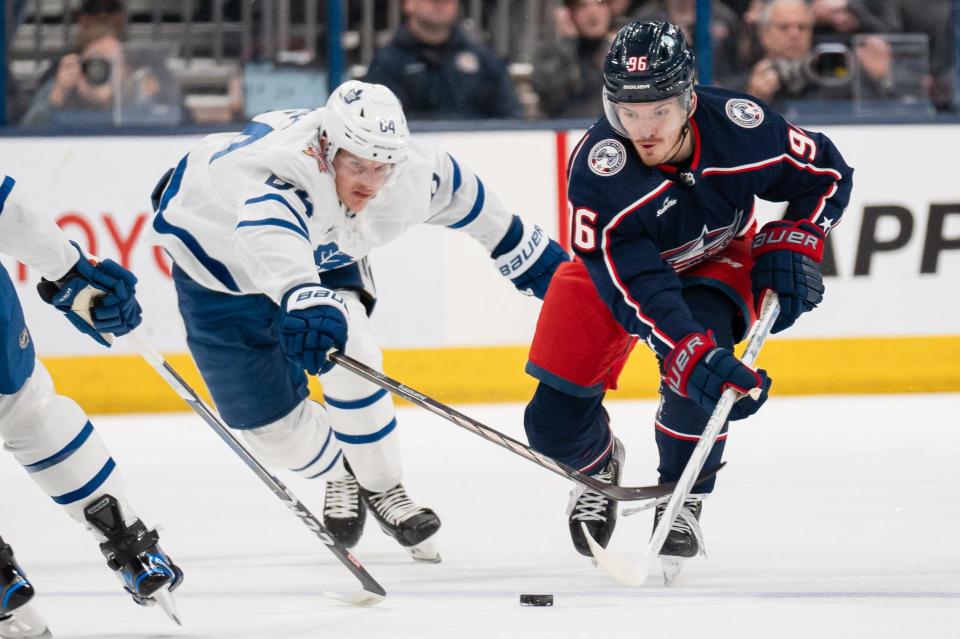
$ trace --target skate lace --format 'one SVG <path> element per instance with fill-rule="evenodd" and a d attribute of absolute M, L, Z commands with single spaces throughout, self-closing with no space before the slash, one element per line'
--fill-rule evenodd
<path fill-rule="evenodd" d="M 359 516 L 359 487 L 355 478 L 351 477 L 327 482 L 324 505 L 324 515 L 332 518 L 345 519 L 351 519 Z"/>
<path fill-rule="evenodd" d="M 701 501 L 700 497 L 691 494 L 685 501 L 671 527 L 671 531 L 683 534 L 689 534 L 693 536 L 697 543 L 701 555 L 706 555 L 704 541 L 700 524 L 694 510 Z M 657 522 L 666 507 L 666 501 L 657 504 Z"/>
<path fill-rule="evenodd" d="M 369 495 L 370 503 L 389 524 L 396 526 L 422 511 L 421 507 L 412 502 L 405 492 L 401 483 L 393 488 L 383 492 Z"/>
<path fill-rule="evenodd" d="M 578 486 L 571 493 L 570 519 L 577 521 L 606 521 L 605 511 L 608 501 L 607 497 L 589 488 Z M 594 476 L 595 479 L 609 484 L 612 480 L 612 470 L 606 470 Z"/>

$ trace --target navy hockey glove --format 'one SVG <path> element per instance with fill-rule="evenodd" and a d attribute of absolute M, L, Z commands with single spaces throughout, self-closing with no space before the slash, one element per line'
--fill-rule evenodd
<path fill-rule="evenodd" d="M 781 220 L 765 224 L 754 238 L 752 252 L 754 263 L 751 274 L 754 299 L 759 308 L 765 290 L 772 290 L 779 295 L 780 313 L 770 332 L 777 333 L 790 327 L 803 313 L 813 309 L 821 302 L 825 291 L 819 264 L 823 257 L 825 237 L 821 229 L 807 221 L 796 222 Z"/>
<path fill-rule="evenodd" d="M 543 299 L 554 272 L 560 264 L 569 260 L 569 256 L 559 244 L 548 237 L 540 227 L 535 225 L 524 225 L 518 216 L 514 216 L 510 226 L 505 235 L 492 253 L 497 268 L 501 274 L 511 280 L 515 287 L 525 294 Z"/>
<path fill-rule="evenodd" d="M 712 330 L 706 333 L 692 333 L 683 338 L 666 357 L 663 362 L 663 379 L 666 386 L 679 395 L 693 399 L 705 412 L 712 413 L 724 390 L 729 387 L 737 390 L 744 395 L 734 403 L 729 416 L 729 420 L 741 420 L 755 413 L 766 400 L 772 381 L 763 369 L 753 370 L 745 365 L 730 351 L 716 346 Z M 755 400 L 746 393 L 755 388 L 761 389 L 760 397 Z"/>
<path fill-rule="evenodd" d="M 76 243 L 71 242 L 80 254 L 78 262 L 58 281 L 41 280 L 36 287 L 42 299 L 64 313 L 69 321 L 79 330 L 109 348 L 110 343 L 103 333 L 121 337 L 136 328 L 142 322 L 141 309 L 135 295 L 136 275 L 111 259 L 98 261 L 85 255 Z"/>
<path fill-rule="evenodd" d="M 331 349 L 343 350 L 346 344 L 348 327 L 347 320 L 348 312 L 343 299 L 333 291 L 317 284 L 307 284 L 295 287 L 285 294 L 281 304 L 282 319 L 281 328 L 281 343 L 286 354 L 300 363 L 310 375 L 327 373 L 334 365 L 326 356 Z"/>

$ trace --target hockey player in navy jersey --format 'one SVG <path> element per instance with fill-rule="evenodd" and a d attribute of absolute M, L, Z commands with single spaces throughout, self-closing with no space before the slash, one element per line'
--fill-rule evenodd
<path fill-rule="evenodd" d="M 109 565 L 139 605 L 158 603 L 176 620 L 176 612 L 169 592 L 181 583 L 182 572 L 159 547 L 157 531 L 147 529 L 126 501 L 125 484 L 115 463 L 86 414 L 74 401 L 56 392 L 49 373 L 37 357 L 15 289 L 6 270 L 0 267 L 0 440 L 46 494 L 94 534 Z M 64 314 L 76 329 L 109 347 L 109 334 L 120 336 L 132 331 L 141 322 L 141 310 L 135 295 L 136 278 L 131 272 L 109 259 L 97 262 L 68 240 L 53 221 L 28 206 L 13 178 L 4 176 L 0 182 L 0 251 L 24 262 L 44 276 L 38 288 L 42 298 Z M 0 637 L 22 631 L 29 609 L 17 611 L 32 596 L 8 548 L 0 541 L 0 586 L 6 594 L 0 601 Z"/>
<path fill-rule="evenodd" d="M 327 352 L 336 348 L 374 368 L 382 369 L 382 356 L 369 319 L 376 297 L 366 255 L 416 224 L 427 223 L 464 231 L 479 241 L 492 256 L 496 269 L 522 291 L 542 298 L 556 266 L 569 256 L 537 226 L 523 223 L 465 166 L 444 151 L 410 138 L 400 102 L 385 86 L 352 81 L 335 89 L 325 108 L 278 111 L 258 115 L 241 133 L 208 136 L 163 177 L 153 195 L 156 209 L 151 236 L 173 257 L 173 276 L 190 349 L 225 423 L 240 431 L 247 445 L 268 465 L 326 481 L 324 523 L 347 548 L 358 543 L 368 509 L 383 529 L 420 560 L 440 560 L 431 538 L 441 525 L 436 513 L 410 499 L 403 484 L 393 399 L 383 390 L 328 361 Z M 307 376 L 320 374 L 325 406 L 307 399 Z"/>
<path fill-rule="evenodd" d="M 837 224 L 850 196 L 852 172 L 828 137 L 793 126 L 752 96 L 712 87 L 696 86 L 694 56 L 679 28 L 667 22 L 635 22 L 620 29 L 604 63 L 603 116 L 587 131 L 570 158 L 568 195 L 572 216 L 575 260 L 558 268 L 545 298 L 526 368 L 540 382 L 525 412 L 525 428 L 533 448 L 607 482 L 619 482 L 624 461 L 624 447 L 614 435 L 602 403 L 605 391 L 613 388 L 635 342 L 642 339 L 658 358 L 662 376 L 655 428 L 661 482 L 678 480 L 724 388 L 761 389 L 757 400 L 745 395 L 734 404 L 730 419 L 742 419 L 756 412 L 765 401 L 771 382 L 765 371 L 747 368 L 731 351 L 747 334 L 765 290 L 777 292 L 782 310 L 772 332 L 782 332 L 821 301 L 824 289 L 819 266 L 827 233 Z M 574 545 L 581 554 L 591 555 L 579 523 L 605 548 L 616 524 L 617 503 L 579 486 L 570 497 L 569 526 Z M 703 550 L 699 521 L 702 499 L 714 489 L 713 479 L 701 483 L 685 503 L 661 551 L 666 563 L 692 557 Z M 784 217 L 755 230 L 754 197 L 788 203 Z M 708 468 L 719 464 L 727 435 L 725 426 L 706 463 Z"/>

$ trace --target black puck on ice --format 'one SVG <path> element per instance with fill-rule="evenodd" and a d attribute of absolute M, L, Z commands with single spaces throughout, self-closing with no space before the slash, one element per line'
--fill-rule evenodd
<path fill-rule="evenodd" d="M 553 606 L 554 599 L 552 594 L 520 594 L 520 604 L 523 606 L 531 606 L 548 607 Z"/>

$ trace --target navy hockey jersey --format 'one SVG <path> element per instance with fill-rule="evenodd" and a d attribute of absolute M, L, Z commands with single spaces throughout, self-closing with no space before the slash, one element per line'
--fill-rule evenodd
<path fill-rule="evenodd" d="M 680 165 L 645 166 L 630 141 L 615 132 L 604 117 L 595 122 L 573 152 L 570 163 L 568 193 L 573 219 L 572 242 L 576 254 L 583 260 L 600 295 L 627 332 L 645 340 L 661 357 L 687 334 L 705 330 L 693 318 L 681 295 L 680 273 L 721 252 L 733 239 L 745 236 L 753 226 L 754 196 L 767 200 L 789 202 L 784 219 L 809 220 L 827 232 L 837 224 L 850 198 L 853 172 L 828 137 L 796 127 L 749 95 L 712 87 L 697 87 L 698 105 L 689 125 L 695 148 L 690 159 Z"/>

